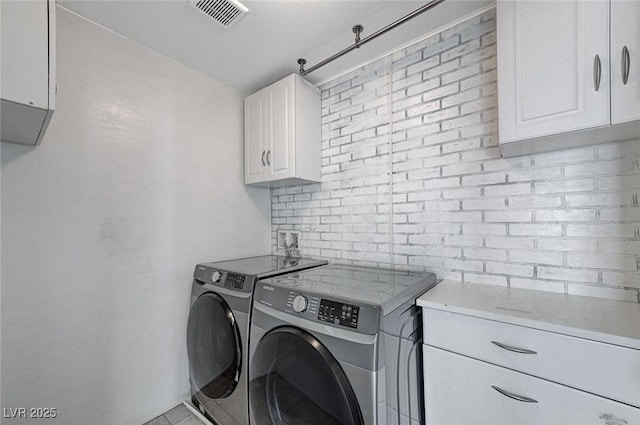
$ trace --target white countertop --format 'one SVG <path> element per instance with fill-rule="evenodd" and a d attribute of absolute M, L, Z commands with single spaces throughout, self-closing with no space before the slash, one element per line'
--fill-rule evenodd
<path fill-rule="evenodd" d="M 417 300 L 419 306 L 494 320 L 632 348 L 640 350 L 640 303 L 627 302 L 523 289 L 514 289 L 496 286 L 464 283 L 445 279 Z"/>

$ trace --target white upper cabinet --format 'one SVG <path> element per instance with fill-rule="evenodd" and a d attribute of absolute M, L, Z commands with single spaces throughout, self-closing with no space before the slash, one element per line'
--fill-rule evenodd
<path fill-rule="evenodd" d="M 627 123 L 640 119 L 640 101 L 637 72 L 633 75 L 633 60 L 638 61 L 638 0 L 595 1 L 571 0 L 555 2 L 499 0 L 497 4 L 499 125 L 499 139 L 505 156 L 560 149 L 589 144 L 640 137 L 640 123 Z M 632 71 L 626 86 L 621 83 L 621 54 L 625 44 L 630 54 Z M 626 121 L 625 126 L 611 126 Z"/>
<path fill-rule="evenodd" d="M 611 23 L 613 31 L 611 33 L 611 67 L 612 73 L 611 78 L 612 102 L 611 117 L 612 123 L 620 123 L 635 120 L 640 120 L 640 1 L 620 0 L 611 0 Z"/>
<path fill-rule="evenodd" d="M 1 77 L 1 137 L 2 141 L 32 145 L 39 144 L 52 116 L 55 104 L 55 0 L 12 1 L 3 1 L 1 5 Z"/>
<path fill-rule="evenodd" d="M 500 131 L 500 141 L 507 142 L 609 124 L 609 42 L 609 8 L 607 2 L 585 2 L 581 0 L 555 2 L 527 1 L 500 1 L 498 18 L 500 43 L 499 51 Z M 596 68 L 600 68 L 598 88 Z"/>
<path fill-rule="evenodd" d="M 245 183 L 263 186 L 288 185 L 320 181 L 321 172 L 320 131 L 320 98 L 319 91 L 296 74 L 291 75 L 261 90 L 245 99 Z"/>

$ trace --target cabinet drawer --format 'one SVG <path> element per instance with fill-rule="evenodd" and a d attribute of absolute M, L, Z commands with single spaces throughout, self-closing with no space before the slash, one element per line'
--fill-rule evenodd
<path fill-rule="evenodd" d="M 433 425 L 443 424 L 450 425 L 502 425 L 640 425 L 640 409 L 490 364 L 428 346 L 423 346 L 423 355 L 425 378 L 425 397 L 426 423 Z M 527 397 L 529 401 L 520 401 L 511 397 Z"/>
<path fill-rule="evenodd" d="M 423 308 L 423 312 L 425 344 L 454 352 L 543 378 L 609 398 L 640 407 L 640 351 L 637 350 L 510 324 L 427 308 Z M 525 352 L 510 351 L 514 349 L 521 349 Z"/>

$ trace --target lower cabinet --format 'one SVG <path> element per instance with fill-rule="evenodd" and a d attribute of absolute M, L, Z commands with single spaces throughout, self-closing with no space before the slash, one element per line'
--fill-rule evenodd
<path fill-rule="evenodd" d="M 640 425 L 640 409 L 529 375 L 434 347 L 423 345 L 426 421 L 427 425 L 580 425 Z"/>

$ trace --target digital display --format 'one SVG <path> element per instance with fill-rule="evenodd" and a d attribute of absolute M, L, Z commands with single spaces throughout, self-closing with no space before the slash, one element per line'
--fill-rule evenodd
<path fill-rule="evenodd" d="M 245 275 L 238 275 L 230 273 L 226 273 L 226 277 L 223 277 L 223 281 L 224 287 L 236 289 L 242 289 L 244 284 L 245 279 Z"/>
<path fill-rule="evenodd" d="M 318 315 L 318 320 L 331 323 L 342 326 L 353 328 L 357 328 L 358 321 L 359 307 L 354 305 L 346 304 L 325 299 L 321 299 Z"/>

